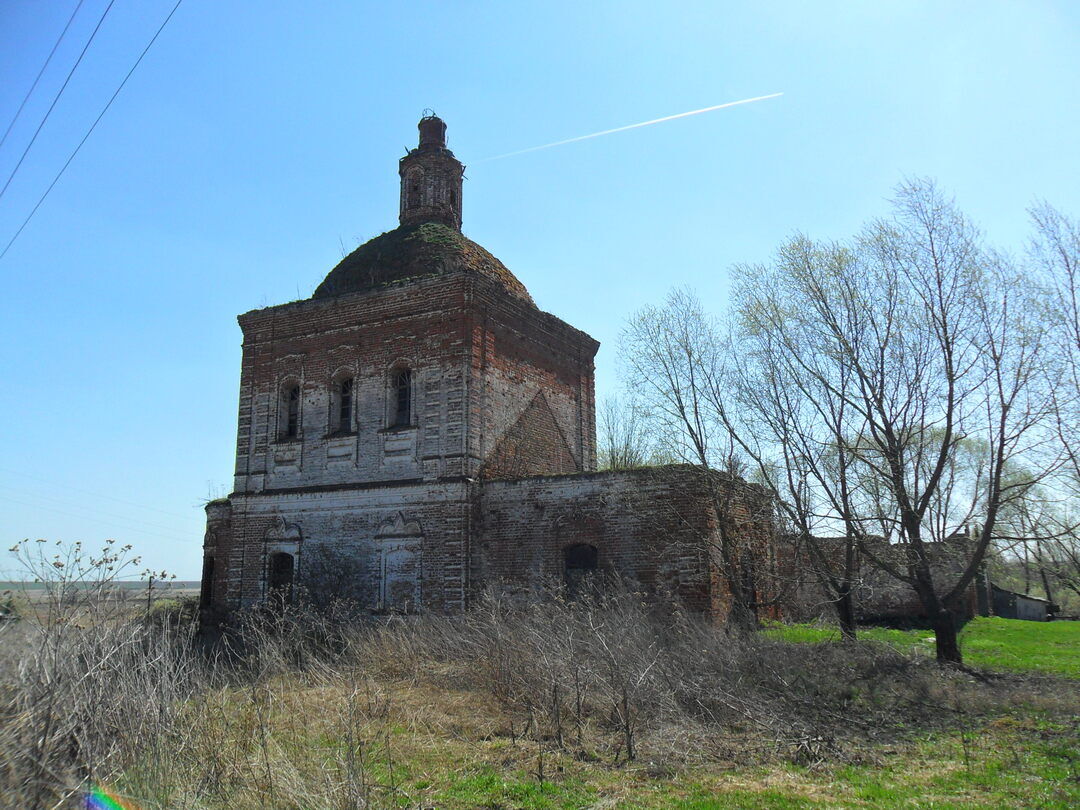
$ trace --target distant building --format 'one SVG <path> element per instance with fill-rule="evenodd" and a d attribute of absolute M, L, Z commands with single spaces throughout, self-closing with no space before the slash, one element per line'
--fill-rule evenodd
<path fill-rule="evenodd" d="M 989 603 L 992 607 L 992 615 L 1007 618 L 1035 621 L 1047 621 L 1052 619 L 1058 608 L 1047 599 L 1010 591 L 999 587 L 987 581 L 990 598 Z"/>
<path fill-rule="evenodd" d="M 559 581 L 572 592 L 595 572 L 609 572 L 672 594 L 693 609 L 723 615 L 728 602 L 716 559 L 717 531 L 722 524 L 751 535 L 767 561 L 771 521 L 759 490 L 688 466 L 597 473 L 593 360 L 599 345 L 592 337 L 536 307 L 526 288 L 496 257 L 461 233 L 463 166 L 446 146 L 444 121 L 430 115 L 419 122 L 419 145 L 400 160 L 400 226 L 363 244 L 340 262 L 307 300 L 251 311 L 239 317 L 243 340 L 234 492 L 207 505 L 202 598 L 208 615 L 220 617 L 271 598 L 291 599 L 299 586 L 319 591 L 338 590 L 377 611 L 460 611 L 488 584 Z M 734 508 L 718 508 L 717 488 Z"/>
<path fill-rule="evenodd" d="M 928 620 L 925 609 L 912 585 L 898 579 L 873 562 L 863 550 L 856 548 L 852 576 L 855 620 L 867 624 L 923 622 Z M 992 583 L 985 571 L 979 571 L 952 606 L 958 620 L 966 621 L 976 616 L 985 616 L 1042 621 L 1050 620 L 1058 608 L 1047 600 L 1006 590 Z M 936 585 L 944 589 L 952 589 L 970 560 L 970 550 L 962 541 L 971 535 L 966 527 L 951 534 L 946 542 L 931 541 L 924 544 Z M 795 585 L 786 604 L 788 615 L 802 619 L 830 613 L 832 609 L 817 576 L 808 567 L 792 571 L 789 565 L 784 578 Z M 902 571 L 905 565 L 905 547 L 903 543 L 888 543 L 879 536 L 865 539 L 876 559 L 888 561 Z M 843 537 L 819 537 L 816 541 L 824 554 L 839 571 L 846 544 Z"/>

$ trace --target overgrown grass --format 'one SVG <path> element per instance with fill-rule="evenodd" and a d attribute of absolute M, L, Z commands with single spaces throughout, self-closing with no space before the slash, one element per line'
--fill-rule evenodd
<path fill-rule="evenodd" d="M 967 664 L 982 668 L 1022 672 L 1038 672 L 1080 679 L 1080 622 L 1036 622 L 996 618 L 978 617 L 966 624 L 960 635 L 961 649 Z M 901 651 L 923 651 L 933 655 L 934 641 L 932 630 L 899 630 L 877 627 L 859 629 L 860 640 L 886 643 Z M 805 623 L 792 625 L 772 624 L 765 633 L 771 637 L 789 642 L 808 643 L 839 641 L 841 636 L 835 627 Z"/>
<path fill-rule="evenodd" d="M 681 808 L 688 810 L 735 807 L 780 808 L 956 806 L 991 807 L 1074 807 L 1080 805 L 1080 737 L 1076 725 L 1035 712 L 1017 712 L 865 751 L 857 760 L 800 766 L 782 760 L 758 766 L 718 761 L 689 763 L 648 760 L 618 765 L 581 752 L 556 750 L 547 743 L 490 732 L 489 722 L 500 723 L 497 709 L 477 703 L 476 695 L 456 689 L 428 690 L 398 680 L 376 686 L 393 705 L 386 716 L 375 713 L 358 727 L 365 760 L 363 792 L 370 807 L 499 808 Z M 325 801 L 302 803 L 297 787 L 349 779 L 340 767 L 348 696 L 344 690 L 294 687 L 277 694 L 276 708 L 266 717 L 270 771 L 264 771 L 259 745 L 233 764 L 234 775 L 271 773 L 272 779 L 237 779 L 210 803 L 188 793 L 190 782 L 171 792 L 160 793 L 161 782 L 127 776 L 114 786 L 148 807 L 232 808 L 347 807 Z M 247 697 L 236 693 L 235 717 L 242 716 Z"/>
<path fill-rule="evenodd" d="M 92 784 L 102 784 L 143 810 L 355 810 L 359 808 L 620 808 L 992 806 L 1063 807 L 1080 805 L 1080 695 L 1072 682 L 1049 675 L 1008 673 L 989 679 L 937 665 L 929 655 L 912 653 L 922 636 L 884 631 L 858 644 L 805 644 L 829 638 L 819 629 L 792 626 L 743 639 L 680 611 L 616 589 L 591 604 L 492 595 L 466 615 L 356 620 L 299 610 L 253 616 L 226 656 L 206 656 L 173 624 L 186 614 L 164 611 L 136 622 L 34 624 L 28 620 L 4 629 L 0 649 L 0 807 L 67 808 Z"/>

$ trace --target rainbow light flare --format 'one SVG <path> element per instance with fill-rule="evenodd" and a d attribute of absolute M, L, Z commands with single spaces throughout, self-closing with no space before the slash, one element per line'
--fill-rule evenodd
<path fill-rule="evenodd" d="M 138 806 L 131 802 L 126 801 L 102 787 L 99 786 L 87 794 L 85 806 L 87 810 L 138 810 Z"/>

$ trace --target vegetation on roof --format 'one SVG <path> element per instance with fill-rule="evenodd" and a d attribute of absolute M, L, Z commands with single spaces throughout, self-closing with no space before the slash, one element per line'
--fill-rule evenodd
<path fill-rule="evenodd" d="M 451 227 L 436 222 L 427 222 L 402 226 L 377 236 L 354 250 L 336 266 L 314 292 L 312 298 L 322 298 L 381 288 L 391 284 L 457 272 L 470 272 L 485 276 L 500 283 L 512 295 L 531 302 L 531 298 L 524 286 L 495 256 Z"/>

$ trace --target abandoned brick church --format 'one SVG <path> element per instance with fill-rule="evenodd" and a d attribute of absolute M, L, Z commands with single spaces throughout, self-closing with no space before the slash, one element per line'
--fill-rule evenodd
<path fill-rule="evenodd" d="M 316 569 L 347 576 L 350 592 L 371 610 L 455 612 L 466 608 L 484 587 L 504 583 L 554 582 L 572 588 L 593 571 L 608 572 L 674 595 L 694 610 L 724 614 L 726 590 L 714 555 L 718 513 L 698 470 L 688 466 L 597 472 L 593 363 L 598 341 L 536 306 L 524 285 L 493 255 L 461 234 L 463 166 L 447 147 L 443 120 L 430 115 L 419 122 L 419 145 L 400 160 L 400 226 L 360 246 L 335 266 L 309 299 L 247 312 L 239 317 L 243 338 L 234 492 L 207 505 L 202 600 L 207 613 L 222 616 L 277 595 L 289 599 L 301 584 L 326 587 L 309 575 Z M 766 519 L 739 508 L 743 531 L 764 532 Z"/>

